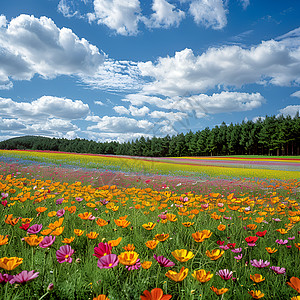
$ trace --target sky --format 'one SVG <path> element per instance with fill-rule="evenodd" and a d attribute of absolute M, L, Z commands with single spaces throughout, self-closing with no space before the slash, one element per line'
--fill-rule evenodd
<path fill-rule="evenodd" d="M 102 142 L 109 141 L 124 142 L 142 137 L 160 137 L 215 127 L 223 122 L 235 124 L 272 115 L 294 116 L 300 109 L 300 0 L 126 0 L 11 0 L 0 2 L 0 141 L 19 136 L 32 135 L 71 139 L 80 138 Z"/>

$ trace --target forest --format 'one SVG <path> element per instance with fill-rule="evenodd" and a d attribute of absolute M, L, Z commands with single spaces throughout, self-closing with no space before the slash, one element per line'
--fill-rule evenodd
<path fill-rule="evenodd" d="M 264 118 L 259 118 L 256 122 L 250 121 L 244 121 L 240 123 L 227 125 L 224 121 L 221 125 L 194 132 L 181 133 L 171 136 L 146 138 L 142 136 L 138 139 L 122 143 L 116 141 L 104 142 L 99 142 L 78 138 L 71 140 L 63 138 L 52 138 L 37 136 L 24 136 L 10 139 L 0 142 L 0 149 L 20 149 L 43 150 L 82 153 L 123 155 L 136 156 L 162 157 L 199 156 L 249 155 L 270 155 L 274 156 L 287 155 L 300 155 L 300 117 L 298 112 L 294 118 L 287 116 L 267 116 Z"/>

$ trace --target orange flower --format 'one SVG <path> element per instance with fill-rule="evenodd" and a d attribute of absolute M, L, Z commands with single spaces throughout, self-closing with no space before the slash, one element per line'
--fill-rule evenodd
<path fill-rule="evenodd" d="M 178 221 L 177 220 L 176 215 L 175 214 L 171 214 L 167 213 L 166 215 L 167 219 L 168 220 L 172 222 Z"/>
<path fill-rule="evenodd" d="M 74 229 L 74 233 L 78 236 L 81 236 L 84 232 L 84 230 L 76 229 Z"/>
<path fill-rule="evenodd" d="M 38 207 L 37 206 L 36 211 L 40 213 L 44 212 L 49 208 L 43 207 Z"/>
<path fill-rule="evenodd" d="M 7 234 L 4 238 L 4 235 L 0 235 L 0 245 L 3 245 L 8 244 L 8 237 L 7 239 L 8 235 Z"/>
<path fill-rule="evenodd" d="M 290 282 L 287 282 L 287 284 L 299 293 L 300 293 L 300 279 L 296 277 L 291 277 L 290 280 Z"/>
<path fill-rule="evenodd" d="M 119 239 L 107 241 L 109 242 L 107 243 L 113 247 L 118 246 L 122 239 L 121 237 L 117 238 Z"/>
<path fill-rule="evenodd" d="M 209 230 L 202 230 L 201 232 L 197 231 L 197 232 L 192 234 L 192 236 L 196 242 L 202 242 L 206 239 L 210 237 L 212 234 L 213 233 Z"/>
<path fill-rule="evenodd" d="M 97 238 L 99 234 L 96 232 L 91 232 L 85 235 L 90 239 L 96 239 Z"/>
<path fill-rule="evenodd" d="M 62 243 L 70 244 L 73 240 L 74 242 L 75 237 L 70 237 L 72 238 L 64 238 L 64 240 L 62 240 Z"/>
<path fill-rule="evenodd" d="M 98 224 L 101 228 L 102 227 L 108 224 L 108 222 L 103 219 L 100 218 L 96 220 L 97 226 Z"/>
<path fill-rule="evenodd" d="M 269 247 L 267 247 L 265 248 L 268 253 L 270 254 L 274 253 L 278 251 L 278 249 L 274 248 L 273 249 Z"/>
<path fill-rule="evenodd" d="M 147 241 L 145 244 L 148 248 L 153 249 L 151 250 L 155 249 L 159 242 L 158 240 L 149 240 L 151 241 Z"/>
<path fill-rule="evenodd" d="M 151 261 L 143 261 L 145 262 L 141 263 L 142 268 L 145 269 L 149 269 L 151 267 L 152 263 Z"/>
<path fill-rule="evenodd" d="M 61 233 L 62 235 L 62 233 L 64 229 L 64 225 L 63 227 L 59 227 L 54 230 L 51 234 L 57 236 L 59 236 Z"/>
<path fill-rule="evenodd" d="M 120 227 L 125 228 L 131 224 L 132 223 L 126 220 L 120 219 L 115 220 L 117 219 L 114 219 L 115 224 Z"/>
<path fill-rule="evenodd" d="M 134 251 L 135 249 L 135 248 L 134 244 L 129 244 L 126 246 L 122 247 L 124 250 L 129 251 Z"/>
<path fill-rule="evenodd" d="M 7 258 L 9 257 L 2 257 L 4 258 L 0 258 L 0 268 L 2 268 L 6 270 L 12 270 L 14 269 L 21 264 L 22 264 L 23 260 L 23 258 L 13 257 Z"/>
<path fill-rule="evenodd" d="M 25 242 L 31 246 L 35 246 L 40 245 L 38 244 L 42 241 L 44 237 L 42 236 L 38 237 L 37 235 L 31 235 L 28 237 L 24 237 Z"/>
<path fill-rule="evenodd" d="M 52 231 L 52 229 L 45 229 L 40 232 L 42 235 L 49 235 Z"/>
<path fill-rule="evenodd" d="M 134 251 L 126 251 L 124 252 L 123 252 L 118 256 L 119 260 L 120 263 L 124 265 L 130 266 L 135 264 L 138 258 L 139 254 Z"/>
<path fill-rule="evenodd" d="M 226 225 L 222 224 L 221 224 L 216 228 L 220 231 L 224 231 L 226 229 Z"/>
<path fill-rule="evenodd" d="M 193 223 L 189 222 L 186 222 L 182 223 L 182 225 L 188 228 L 189 227 L 193 225 L 194 225 L 194 221 Z"/>
<path fill-rule="evenodd" d="M 180 250 L 176 250 L 171 253 L 174 257 L 177 260 L 181 262 L 185 262 L 189 260 L 194 257 L 194 254 L 190 251 L 185 250 L 187 249 L 182 249 Z"/>
<path fill-rule="evenodd" d="M 251 230 L 255 230 L 257 227 L 257 225 L 255 224 L 249 224 L 248 223 L 247 228 Z"/>
<path fill-rule="evenodd" d="M 19 220 L 19 218 L 13 218 L 13 214 L 9 214 L 11 215 L 5 215 L 5 223 L 9 224 L 10 225 L 15 226 Z"/>
<path fill-rule="evenodd" d="M 52 217 L 56 216 L 56 213 L 58 212 L 54 211 L 52 211 L 48 213 L 49 218 L 50 217 Z"/>
<path fill-rule="evenodd" d="M 194 271 L 194 273 L 192 275 L 196 280 L 202 283 L 208 282 L 213 276 L 213 274 L 208 271 L 207 273 L 204 269 L 199 269 L 201 270 Z"/>
<path fill-rule="evenodd" d="M 255 290 L 252 290 L 248 292 L 254 299 L 259 299 L 263 297 L 264 297 L 264 295 L 261 291 L 257 290 L 253 291 Z"/>
<path fill-rule="evenodd" d="M 154 227 L 156 226 L 156 224 L 152 222 L 148 222 L 147 224 L 144 224 L 141 226 L 147 230 L 151 230 L 155 228 Z"/>
<path fill-rule="evenodd" d="M 156 236 L 155 234 L 155 239 L 158 241 L 162 242 L 168 239 L 169 238 L 169 234 L 157 234 Z"/>
<path fill-rule="evenodd" d="M 216 219 L 214 220 L 219 220 L 221 217 L 221 215 L 217 215 L 215 211 L 212 215 L 211 213 L 211 218 Z"/>
<path fill-rule="evenodd" d="M 99 296 L 93 298 L 93 300 L 109 300 L 109 299 L 106 295 L 102 294 L 101 295 L 97 295 Z"/>
<path fill-rule="evenodd" d="M 141 300 L 168 300 L 172 298 L 172 296 L 170 295 L 163 295 L 163 290 L 159 288 L 155 288 L 151 290 L 151 294 L 148 290 L 146 290 L 142 293 L 144 294 L 140 296 Z"/>
<path fill-rule="evenodd" d="M 54 222 L 55 223 L 50 223 L 48 227 L 52 229 L 53 230 L 61 226 L 63 222 L 64 218 L 60 218 L 60 219 Z"/>
<path fill-rule="evenodd" d="M 93 203 L 89 203 L 91 202 L 85 204 L 87 205 L 87 206 L 91 208 L 93 208 L 97 206 Z"/>
<path fill-rule="evenodd" d="M 295 247 L 299 249 L 300 251 L 300 243 L 295 243 Z"/>
<path fill-rule="evenodd" d="M 176 282 L 179 282 L 184 280 L 187 276 L 189 270 L 187 269 L 189 268 L 182 267 L 179 273 L 175 272 L 176 271 L 169 270 L 165 275 L 170 279 Z"/>
<path fill-rule="evenodd" d="M 281 228 L 279 229 L 276 230 L 276 231 L 282 234 L 284 234 L 288 233 L 288 230 Z"/>
<path fill-rule="evenodd" d="M 78 218 L 79 217 L 83 220 L 88 220 L 89 218 L 92 214 L 91 212 L 86 212 L 78 214 Z"/>
<path fill-rule="evenodd" d="M 34 218 L 22 218 L 21 220 L 22 224 L 30 223 L 33 219 Z"/>
<path fill-rule="evenodd" d="M 226 288 L 217 289 L 217 288 L 213 286 L 210 288 L 214 293 L 215 291 L 215 294 L 219 296 L 227 292 L 229 290 Z"/>
<path fill-rule="evenodd" d="M 224 251 L 219 249 L 215 249 L 211 251 L 208 250 L 206 251 L 206 255 L 212 260 L 216 260 L 221 257 L 224 253 Z"/>
<path fill-rule="evenodd" d="M 72 206 L 67 209 L 70 213 L 75 213 L 77 208 L 75 207 L 77 206 Z M 73 202 L 72 200 L 71 204 Z"/>
<path fill-rule="evenodd" d="M 258 274 L 253 274 L 255 275 L 250 275 L 250 279 L 256 283 L 259 283 L 265 280 L 265 279 L 262 275 Z"/>

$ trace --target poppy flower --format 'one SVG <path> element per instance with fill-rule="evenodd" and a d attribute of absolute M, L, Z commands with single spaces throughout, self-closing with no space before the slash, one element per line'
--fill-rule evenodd
<path fill-rule="evenodd" d="M 70 237 L 72 238 L 64 238 L 62 241 L 62 243 L 70 244 L 73 240 L 74 242 L 75 237 Z"/>
<path fill-rule="evenodd" d="M 149 269 L 151 267 L 152 263 L 151 261 L 143 261 L 145 262 L 141 263 L 142 268 L 145 269 Z"/>
<path fill-rule="evenodd" d="M 169 234 L 157 234 L 156 236 L 155 234 L 155 239 L 158 241 L 162 242 L 168 239 L 169 238 Z"/>
<path fill-rule="evenodd" d="M 91 232 L 85 235 L 90 239 L 95 239 L 100 235 L 96 232 Z"/>
<path fill-rule="evenodd" d="M 107 241 L 109 242 L 107 243 L 113 247 L 118 246 L 122 239 L 122 237 L 117 238 L 119 239 Z"/>
<path fill-rule="evenodd" d="M 109 300 L 109 299 L 106 295 L 102 294 L 101 295 L 97 295 L 99 296 L 93 298 L 93 300 Z"/>
<path fill-rule="evenodd" d="M 148 222 L 147 224 L 144 224 L 141 226 L 147 230 L 151 230 L 155 228 L 154 227 L 156 226 L 156 224 L 152 222 Z"/>
<path fill-rule="evenodd" d="M 256 299 L 260 299 L 260 298 L 264 297 L 264 293 L 260 292 L 262 291 L 257 290 L 253 291 L 255 290 L 252 290 L 248 292 L 252 297 L 252 298 Z"/>
<path fill-rule="evenodd" d="M 61 227 L 59 227 L 55 229 L 55 230 L 51 232 L 51 234 L 57 236 L 61 235 L 64 230 L 65 227 L 63 226 Z"/>
<path fill-rule="evenodd" d="M 287 284 L 299 293 L 300 293 L 300 279 L 297 277 L 291 277 L 290 280 L 290 282 L 287 282 Z"/>
<path fill-rule="evenodd" d="M 118 265 L 119 262 L 118 257 L 116 254 L 110 254 L 100 257 L 97 263 L 97 265 L 100 269 L 104 268 L 107 269 L 112 268 Z"/>
<path fill-rule="evenodd" d="M 156 261 L 161 265 L 159 266 L 166 267 L 170 267 L 175 266 L 175 263 L 171 261 L 163 256 L 157 256 L 155 253 L 154 256 L 153 256 Z"/>
<path fill-rule="evenodd" d="M 194 272 L 192 275 L 196 280 L 202 283 L 208 282 L 213 276 L 213 274 L 208 271 L 207 273 L 206 270 L 202 269 L 195 271 Z"/>
<path fill-rule="evenodd" d="M 255 246 L 255 244 L 258 239 L 258 237 L 254 236 L 250 236 L 246 238 L 245 239 L 245 240 L 248 244 L 248 246 Z"/>
<path fill-rule="evenodd" d="M 125 228 L 127 227 L 132 223 L 124 219 L 114 219 L 115 224 L 120 227 Z"/>
<path fill-rule="evenodd" d="M 171 214 L 167 213 L 166 216 L 168 221 L 172 222 L 176 222 L 177 220 L 176 215 L 175 214 Z"/>
<path fill-rule="evenodd" d="M 30 226 L 30 223 L 24 223 L 26 224 L 22 224 L 22 226 L 19 226 L 19 228 L 24 230 L 27 231 L 27 230 Z"/>
<path fill-rule="evenodd" d="M 193 239 L 194 237 L 195 242 L 203 242 L 204 240 L 209 238 L 212 234 L 213 233 L 209 230 L 204 230 L 202 231 L 197 231 L 197 232 L 192 234 Z"/>
<path fill-rule="evenodd" d="M 220 231 L 224 231 L 226 229 L 226 225 L 222 224 L 221 224 L 216 228 Z"/>
<path fill-rule="evenodd" d="M 36 235 L 30 235 L 29 237 L 25 237 L 23 238 L 27 244 L 29 244 L 31 246 L 35 246 L 39 245 L 39 244 L 43 239 L 45 237 L 41 236 L 39 237 Z"/>
<path fill-rule="evenodd" d="M 185 262 L 189 260 L 194 257 L 194 254 L 190 251 L 184 250 L 186 249 L 182 249 L 180 250 L 176 250 L 172 252 L 172 254 L 175 258 L 176 259 L 181 262 Z"/>
<path fill-rule="evenodd" d="M 210 289 L 217 295 L 219 296 L 222 295 L 228 291 L 228 289 L 226 288 L 217 289 L 216 287 L 212 286 Z"/>
<path fill-rule="evenodd" d="M 4 258 L 0 258 L 0 268 L 2 268 L 6 270 L 12 270 L 14 269 L 21 264 L 22 264 L 23 260 L 23 258 L 13 257 L 7 258 L 9 257 L 2 257 Z"/>
<path fill-rule="evenodd" d="M 135 249 L 135 248 L 134 244 L 129 244 L 123 247 L 122 248 L 126 251 L 134 251 Z"/>
<path fill-rule="evenodd" d="M 147 241 L 145 244 L 148 248 L 153 250 L 154 249 L 155 249 L 159 242 L 158 240 L 149 240 L 151 241 Z"/>
<path fill-rule="evenodd" d="M 187 276 L 189 270 L 187 269 L 189 268 L 182 267 L 180 271 L 179 273 L 178 271 L 178 273 L 172 270 L 169 270 L 165 275 L 170 279 L 176 282 L 179 282 L 184 280 Z"/>
<path fill-rule="evenodd" d="M 91 212 L 86 212 L 78 214 L 78 218 L 79 217 L 83 220 L 88 220 L 89 218 L 92 214 Z"/>
<path fill-rule="evenodd" d="M 274 248 L 266 247 L 266 249 L 265 247 L 266 251 L 270 254 L 274 253 L 278 251 L 278 249 Z"/>
<path fill-rule="evenodd" d="M 72 258 L 71 257 L 74 252 L 74 250 L 68 245 L 63 245 L 65 246 L 61 246 L 56 252 L 56 257 L 58 262 L 61 263 L 66 262 L 70 263 L 72 262 Z"/>
<path fill-rule="evenodd" d="M 141 300 L 168 300 L 172 298 L 172 295 L 163 295 L 163 290 L 159 288 L 155 288 L 150 291 L 152 292 L 150 292 L 147 290 L 146 290 L 142 293 L 144 294 L 140 296 Z"/>
<path fill-rule="evenodd" d="M 100 218 L 96 220 L 97 225 L 101 227 L 102 227 L 108 224 L 108 222 L 103 219 Z"/>
<path fill-rule="evenodd" d="M 79 236 L 83 235 L 84 231 L 85 230 L 75 229 L 74 230 L 75 235 Z"/>

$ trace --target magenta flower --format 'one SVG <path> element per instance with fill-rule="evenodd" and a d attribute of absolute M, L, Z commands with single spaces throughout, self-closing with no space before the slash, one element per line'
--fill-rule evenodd
<path fill-rule="evenodd" d="M 93 256 L 95 256 L 99 258 L 100 258 L 109 254 L 111 254 L 112 246 L 107 243 L 100 242 L 97 247 L 94 248 L 94 252 Z"/>
<path fill-rule="evenodd" d="M 291 237 L 288 237 L 288 240 L 294 240 L 295 238 L 295 236 Z"/>
<path fill-rule="evenodd" d="M 259 268 L 263 268 L 269 266 L 270 262 L 266 261 L 265 262 L 261 259 L 258 261 L 255 259 L 250 261 L 252 266 Z"/>
<path fill-rule="evenodd" d="M 240 253 L 242 250 L 242 248 L 238 248 L 230 250 L 234 253 Z"/>
<path fill-rule="evenodd" d="M 100 258 L 99 259 L 97 265 L 100 269 L 104 268 L 107 269 L 112 268 L 118 265 L 119 262 L 118 257 L 116 254 L 109 254 L 104 256 L 103 256 Z"/>
<path fill-rule="evenodd" d="M 223 218 L 227 220 L 231 220 L 233 218 L 231 217 L 223 216 Z"/>
<path fill-rule="evenodd" d="M 272 218 L 272 220 L 276 222 L 280 222 L 282 220 L 278 218 Z"/>
<path fill-rule="evenodd" d="M 14 276 L 13 275 L 5 274 L 1 274 L 0 272 L 0 283 L 4 283 L 2 282 L 6 283 L 11 281 L 9 280 L 12 280 Z"/>
<path fill-rule="evenodd" d="M 34 270 L 28 272 L 28 271 L 25 270 L 20 273 L 16 275 L 14 275 L 12 279 L 10 281 L 11 284 L 15 283 L 19 283 L 21 284 L 31 280 L 37 278 L 39 274 L 39 272 L 34 273 Z"/>
<path fill-rule="evenodd" d="M 288 240 L 284 240 L 280 239 L 281 240 L 277 239 L 275 242 L 281 245 L 284 245 L 288 243 Z"/>
<path fill-rule="evenodd" d="M 32 234 L 36 234 L 41 231 L 41 230 L 43 226 L 42 224 L 35 224 L 33 225 L 27 229 L 27 233 Z"/>
<path fill-rule="evenodd" d="M 64 198 L 59 198 L 61 199 L 57 199 L 56 202 L 57 205 L 62 204 L 64 200 Z"/>
<path fill-rule="evenodd" d="M 54 242 L 56 238 L 57 237 L 53 236 L 49 235 L 51 236 L 44 236 L 43 240 L 39 243 L 39 246 L 42 248 L 49 248 Z"/>
<path fill-rule="evenodd" d="M 76 197 L 75 200 L 79 202 L 81 202 L 83 199 L 84 198 Z"/>
<path fill-rule="evenodd" d="M 161 265 L 159 266 L 166 267 L 170 267 L 175 266 L 175 263 L 171 261 L 163 256 L 157 256 L 155 253 L 154 256 L 153 256 L 156 261 Z"/>
<path fill-rule="evenodd" d="M 224 269 L 222 270 L 218 270 L 220 271 L 215 274 L 219 276 L 223 279 L 226 280 L 228 280 L 232 278 L 233 272 L 228 270 L 229 269 Z"/>
<path fill-rule="evenodd" d="M 229 246 L 227 245 L 221 245 L 219 246 L 222 250 L 226 250 L 225 251 L 229 249 Z"/>
<path fill-rule="evenodd" d="M 128 266 L 124 266 L 128 269 L 127 270 L 131 271 L 132 270 L 136 270 L 140 268 L 141 266 L 140 259 L 137 259 L 136 263 L 134 265 Z"/>
<path fill-rule="evenodd" d="M 65 246 L 61 246 L 56 252 L 56 257 L 58 262 L 61 263 L 66 262 L 71 263 L 72 261 L 71 255 L 75 252 L 74 251 L 69 245 L 63 245 Z"/>
<path fill-rule="evenodd" d="M 61 209 L 57 211 L 56 216 L 60 217 L 64 215 L 65 214 L 65 210 L 63 209 Z"/>
<path fill-rule="evenodd" d="M 234 257 L 236 260 L 241 260 L 243 256 L 244 255 L 240 254 L 239 255 Z"/>
<path fill-rule="evenodd" d="M 281 268 L 276 266 L 273 266 L 269 268 L 272 270 L 277 274 L 285 274 L 286 273 L 286 269 L 285 268 Z"/>

